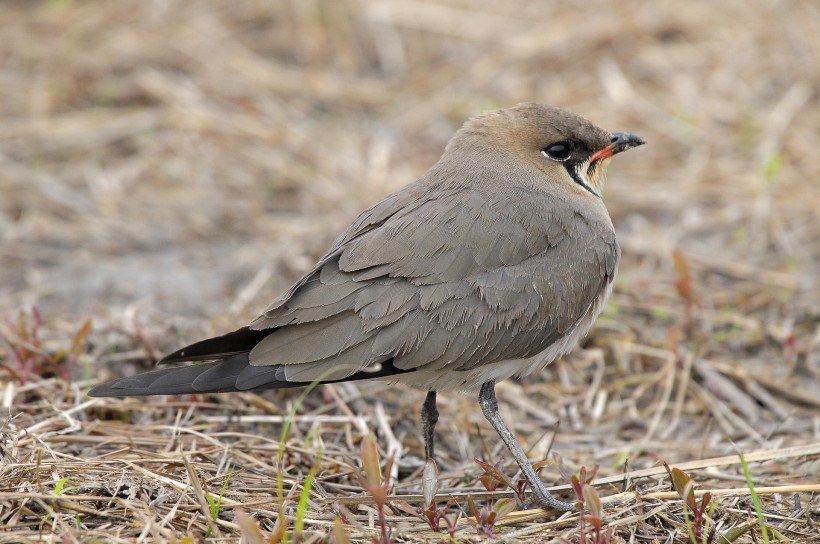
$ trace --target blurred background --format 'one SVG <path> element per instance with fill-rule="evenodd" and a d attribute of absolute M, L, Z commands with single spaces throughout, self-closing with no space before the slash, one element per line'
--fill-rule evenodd
<path fill-rule="evenodd" d="M 419 176 L 438 159 L 447 141 L 469 116 L 528 100 L 552 104 L 579 113 L 603 128 L 639 133 L 649 144 L 612 161 L 605 196 L 624 255 L 611 301 L 581 350 L 525 381 L 499 383 L 498 394 L 518 436 L 537 456 L 546 454 L 552 422 L 563 421 L 554 445 L 573 466 L 602 464 L 601 475 L 620 474 L 628 457 L 630 469 L 754 450 L 813 445 L 815 454 L 754 466 L 761 483 L 817 482 L 820 415 L 820 2 L 778 0 L 562 2 L 548 1 L 264 0 L 25 0 L 0 2 L 0 377 L 13 429 L 48 429 L 57 450 L 82 458 L 96 452 L 137 459 L 141 452 L 111 452 L 119 444 L 159 449 L 158 437 L 181 422 L 207 429 L 234 429 L 237 424 L 201 419 L 209 413 L 278 413 L 299 391 L 269 392 L 266 405 L 254 395 L 211 396 L 193 413 L 190 399 L 159 398 L 100 402 L 80 417 L 85 425 L 77 441 L 53 410 L 87 406 L 82 381 L 67 385 L 67 375 L 96 380 L 135 372 L 182 343 L 235 329 L 258 315 L 273 298 L 304 273 L 360 211 Z M 329 385 L 301 409 L 324 413 L 347 399 L 355 413 L 378 420 L 373 403 L 386 403 L 394 431 L 412 457 L 422 452 L 415 416 L 422 393 L 379 383 Z M 438 455 L 457 486 L 471 485 L 472 459 L 491 432 L 469 396 L 441 395 Z M 106 466 L 93 471 L 83 464 L 76 477 L 96 493 L 119 477 Z M 26 431 L 4 447 L 19 459 L 35 457 L 42 441 Z M 330 423 L 321 432 L 343 460 L 359 438 L 347 422 L 346 444 Z M 9 490 L 39 479 L 23 471 L 0 486 Z M 713 476 L 723 488 L 743 479 L 736 469 Z M 410 489 L 420 480 L 409 461 L 401 466 Z M 264 425 L 240 437 L 248 443 L 271 432 Z M 197 459 L 199 469 L 219 475 L 206 456 Z M 161 516 L 147 494 L 145 516 Z M 493 439 L 492 461 L 508 458 Z M 340 492 L 359 489 L 342 474 Z M 787 518 L 799 509 L 779 501 Z"/>
<path fill-rule="evenodd" d="M 468 116 L 527 100 L 569 108 L 610 130 L 628 130 L 641 135 L 651 144 L 613 163 L 605 196 L 624 249 L 618 291 L 675 296 L 673 249 L 680 249 L 693 267 L 713 270 L 698 293 L 702 302 L 717 307 L 737 301 L 722 299 L 713 289 L 734 281 L 735 295 L 766 286 L 787 319 L 818 311 L 820 150 L 820 7 L 816 3 L 779 1 L 661 2 L 620 1 L 605 8 L 588 2 L 364 1 L 52 1 L 0 4 L 0 289 L 0 316 L 34 304 L 50 318 L 173 320 L 185 326 L 224 330 L 256 316 L 270 300 L 306 270 L 359 211 L 420 175 L 437 159 L 450 136 Z"/>

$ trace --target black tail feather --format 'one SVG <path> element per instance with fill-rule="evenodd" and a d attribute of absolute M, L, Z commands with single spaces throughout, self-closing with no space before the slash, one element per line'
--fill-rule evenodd
<path fill-rule="evenodd" d="M 187 366 L 162 369 L 116 380 L 95 386 L 87 393 L 92 397 L 114 397 L 160 395 L 165 394 L 186 394 L 199 392 L 193 386 L 194 381 L 203 373 L 219 365 L 222 361 Z M 236 390 L 229 386 L 225 387 L 220 383 L 211 392 L 229 391 Z"/>
<path fill-rule="evenodd" d="M 218 393 L 286 388 L 307 386 L 311 382 L 291 382 L 275 379 L 276 368 L 269 366 L 251 366 L 246 352 L 227 359 L 178 367 L 167 368 L 116 380 L 95 386 L 89 392 L 90 397 L 115 397 L 207 393 Z M 321 383 L 333 383 L 387 377 L 412 371 L 396 368 L 391 360 L 381 364 L 379 368 L 371 371 L 360 371 L 346 378 L 331 380 Z M 253 383 L 253 387 L 237 387 L 238 377 L 244 372 L 243 383 Z"/>

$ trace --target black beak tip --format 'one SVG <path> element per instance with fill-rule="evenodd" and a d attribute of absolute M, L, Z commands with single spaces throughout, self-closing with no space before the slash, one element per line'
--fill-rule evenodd
<path fill-rule="evenodd" d="M 611 143 L 616 145 L 613 150 L 613 154 L 628 150 L 628 149 L 642 145 L 646 143 L 640 136 L 627 132 L 614 132 L 612 135 Z"/>

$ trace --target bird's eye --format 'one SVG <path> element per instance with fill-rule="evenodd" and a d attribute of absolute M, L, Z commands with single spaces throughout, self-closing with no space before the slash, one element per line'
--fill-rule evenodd
<path fill-rule="evenodd" d="M 543 149 L 541 153 L 545 154 L 548 158 L 558 161 L 565 161 L 570 157 L 571 147 L 568 142 L 558 142 Z"/>

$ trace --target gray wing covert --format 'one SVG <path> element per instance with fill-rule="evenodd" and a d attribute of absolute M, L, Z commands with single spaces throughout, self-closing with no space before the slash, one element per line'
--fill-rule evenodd
<path fill-rule="evenodd" d="M 540 193 L 521 190 L 519 194 L 485 194 L 465 190 L 431 199 L 393 204 L 394 214 L 375 208 L 367 211 L 338 240 L 317 267 L 251 325 L 255 329 L 277 328 L 250 351 L 252 365 L 280 365 L 276 379 L 295 381 L 342 378 L 391 358 L 396 368 L 446 368 L 463 370 L 492 362 L 535 355 L 572 329 L 614 274 L 618 252 L 611 226 L 591 224 Z"/>

